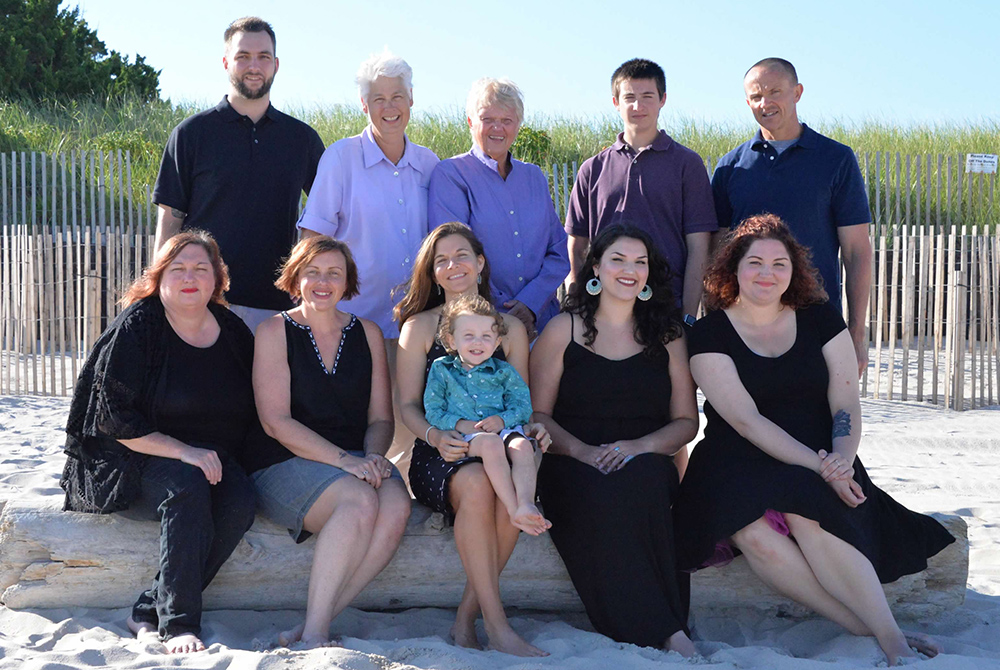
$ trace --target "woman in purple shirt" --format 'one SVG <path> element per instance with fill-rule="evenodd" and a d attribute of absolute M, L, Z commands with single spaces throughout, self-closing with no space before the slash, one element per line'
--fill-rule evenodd
<path fill-rule="evenodd" d="M 524 323 L 531 338 L 559 311 L 555 291 L 569 272 L 566 236 L 554 208 L 545 175 L 538 166 L 513 159 L 510 152 L 523 120 L 523 100 L 518 86 L 506 79 L 483 78 L 474 83 L 467 101 L 467 118 L 474 146 L 469 152 L 441 161 L 430 177 L 428 199 L 428 226 L 432 228 L 448 222 L 458 221 L 468 224 L 482 242 L 493 269 L 492 291 L 496 303 Z"/>

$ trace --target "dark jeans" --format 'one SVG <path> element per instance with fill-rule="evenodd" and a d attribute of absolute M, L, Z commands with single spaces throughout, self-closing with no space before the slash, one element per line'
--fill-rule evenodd
<path fill-rule="evenodd" d="M 135 621 L 156 625 L 163 640 L 185 633 L 199 634 L 202 609 L 202 591 L 212 580 L 254 521 L 255 502 L 253 485 L 237 463 L 220 453 L 223 465 L 223 477 L 217 485 L 210 485 L 200 469 L 177 460 L 150 456 L 143 466 L 141 497 L 131 507 L 138 515 L 161 520 L 159 570 L 150 589 L 140 595 L 133 608 L 132 617 Z"/>

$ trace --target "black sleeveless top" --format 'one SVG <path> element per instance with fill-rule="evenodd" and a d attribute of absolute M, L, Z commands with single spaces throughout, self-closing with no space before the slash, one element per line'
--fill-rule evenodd
<path fill-rule="evenodd" d="M 364 438 L 368 425 L 368 412 L 371 389 L 372 359 L 363 324 L 352 314 L 350 323 L 344 328 L 340 344 L 330 369 L 326 368 L 309 326 L 297 323 L 286 313 L 281 313 L 284 318 L 288 364 L 291 377 L 290 392 L 290 409 L 292 417 L 330 442 L 345 450 L 360 451 L 364 449 Z M 255 470 L 282 462 L 295 456 L 291 452 L 276 442 L 277 447 L 267 454 L 262 454 Z"/>

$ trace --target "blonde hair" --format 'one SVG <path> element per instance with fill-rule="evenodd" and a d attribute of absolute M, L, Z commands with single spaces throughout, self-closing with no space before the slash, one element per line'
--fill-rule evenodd
<path fill-rule="evenodd" d="M 524 114 L 523 96 L 521 91 L 515 83 L 509 79 L 485 77 L 474 82 L 467 97 L 466 110 L 467 118 L 472 119 L 476 118 L 479 109 L 495 104 L 513 109 L 519 126 L 523 122 Z"/>
<path fill-rule="evenodd" d="M 438 329 L 438 338 L 448 353 L 453 355 L 457 353 L 448 345 L 448 336 L 454 336 L 455 325 L 459 317 L 465 315 L 474 315 L 494 318 L 494 326 L 498 336 L 502 337 L 506 335 L 508 330 L 502 316 L 490 302 L 478 294 L 472 294 L 462 296 L 446 304 L 442 311 Z"/>

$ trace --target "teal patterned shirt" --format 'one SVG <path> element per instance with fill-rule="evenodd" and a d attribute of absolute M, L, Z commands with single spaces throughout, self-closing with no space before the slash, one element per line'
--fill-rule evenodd
<path fill-rule="evenodd" d="M 499 415 L 504 421 L 505 428 L 510 428 L 529 422 L 532 409 L 528 387 L 515 368 L 506 362 L 491 358 L 469 370 L 465 370 L 457 354 L 438 358 L 432 364 L 425 387 L 424 404 L 426 419 L 433 426 L 441 430 L 453 430 L 459 420 L 479 421 L 493 415 Z"/>

